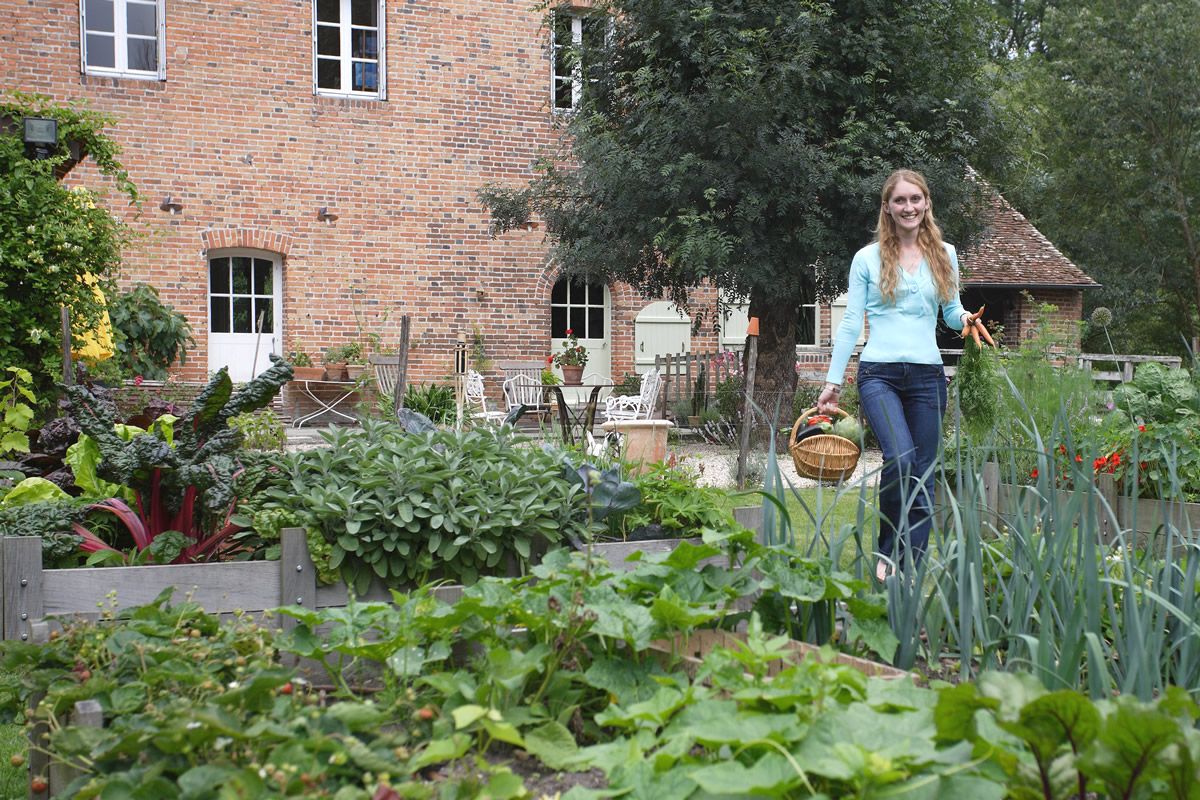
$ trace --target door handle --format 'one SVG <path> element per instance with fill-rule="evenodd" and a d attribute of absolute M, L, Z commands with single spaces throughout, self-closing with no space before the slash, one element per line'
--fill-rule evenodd
<path fill-rule="evenodd" d="M 641 342 L 639 346 L 640 352 L 643 352 L 644 354 L 644 342 L 645 341 Z"/>

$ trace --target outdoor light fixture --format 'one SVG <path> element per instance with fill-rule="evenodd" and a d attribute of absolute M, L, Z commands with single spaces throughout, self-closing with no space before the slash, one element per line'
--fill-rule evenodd
<path fill-rule="evenodd" d="M 178 200 L 168 193 L 160 204 L 160 210 L 168 211 L 173 215 L 178 213 L 182 210 L 183 204 Z"/>
<path fill-rule="evenodd" d="M 318 220 L 331 224 L 337 220 L 340 217 L 328 207 L 324 206 L 318 209 L 317 216 Z"/>
<path fill-rule="evenodd" d="M 24 133 L 23 138 L 27 157 L 33 160 L 40 160 L 50 158 L 57 147 L 58 141 L 58 124 L 56 120 L 49 118 L 25 117 L 24 122 Z"/>

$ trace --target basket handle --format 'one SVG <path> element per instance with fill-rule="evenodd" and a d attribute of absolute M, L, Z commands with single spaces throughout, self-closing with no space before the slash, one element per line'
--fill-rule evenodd
<path fill-rule="evenodd" d="M 799 429 L 804 425 L 808 418 L 814 415 L 817 410 L 815 406 L 803 411 L 794 424 L 788 442 L 794 442 Z M 839 407 L 832 409 L 843 417 L 849 417 L 849 414 Z"/>

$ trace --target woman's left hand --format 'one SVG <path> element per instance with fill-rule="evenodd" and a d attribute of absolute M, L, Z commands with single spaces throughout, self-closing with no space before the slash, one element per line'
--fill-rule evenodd
<path fill-rule="evenodd" d="M 981 338 L 994 348 L 996 344 L 987 329 L 981 318 L 986 306 L 984 304 L 976 313 L 965 316 L 963 320 L 964 324 L 961 336 L 965 339 L 970 334 L 977 347 L 982 347 Z"/>

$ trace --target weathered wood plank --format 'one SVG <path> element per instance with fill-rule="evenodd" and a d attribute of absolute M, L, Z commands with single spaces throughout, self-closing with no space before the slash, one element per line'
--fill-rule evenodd
<path fill-rule="evenodd" d="M 28 641 L 31 634 L 30 624 L 44 616 L 42 603 L 43 595 L 42 545 L 39 537 L 19 537 L 5 537 L 0 544 L 2 552 L 3 614 L 3 638 Z"/>
<path fill-rule="evenodd" d="M 152 602 L 166 587 L 175 587 L 174 601 L 179 602 L 189 599 L 211 613 L 223 613 L 237 610 L 258 611 L 278 607 L 281 586 L 279 562 L 246 562 L 50 570 L 44 572 L 44 607 L 38 615 L 95 613 L 97 602 L 111 592 L 115 593 L 115 602 L 123 608 Z"/>
<path fill-rule="evenodd" d="M 278 601 L 280 606 L 296 605 L 311 609 L 317 608 L 316 582 L 316 569 L 309 553 L 305 531 L 300 528 L 288 528 L 281 532 L 280 582 L 281 592 Z M 281 616 L 281 627 L 286 630 L 293 628 L 298 622 L 289 616 Z"/>

